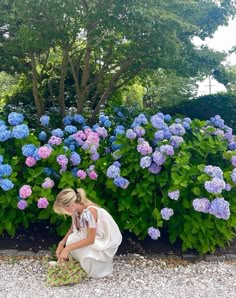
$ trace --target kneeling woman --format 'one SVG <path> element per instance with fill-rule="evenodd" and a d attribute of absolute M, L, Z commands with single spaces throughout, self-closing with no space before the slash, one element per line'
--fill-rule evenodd
<path fill-rule="evenodd" d="M 75 190 L 67 188 L 63 190 L 58 194 L 53 207 L 54 211 L 59 214 L 66 214 L 72 216 L 72 223 L 71 227 L 63 239 L 59 243 L 56 252 L 57 257 L 60 262 L 68 258 L 69 253 L 74 259 L 80 262 L 81 266 L 90 277 L 97 278 L 104 277 L 112 273 L 113 269 L 112 260 L 122 240 L 122 237 L 119 229 L 116 223 L 110 214 L 104 209 L 98 206 L 87 198 L 85 193 L 82 188 Z"/>

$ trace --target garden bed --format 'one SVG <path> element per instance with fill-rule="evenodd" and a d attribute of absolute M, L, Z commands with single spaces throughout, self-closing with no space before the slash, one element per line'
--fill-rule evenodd
<path fill-rule="evenodd" d="M 42 222 L 32 224 L 27 229 L 22 227 L 18 229 L 17 234 L 13 237 L 9 236 L 7 233 L 3 233 L 0 237 L 0 249 L 8 249 L 27 250 L 31 251 L 36 252 L 40 250 L 47 250 L 55 244 L 57 244 L 61 237 L 57 236 L 55 232 L 55 227 L 52 226 L 45 221 L 40 221 Z M 166 254 L 181 255 L 181 244 L 178 242 L 173 245 L 170 244 L 165 233 L 162 233 L 162 237 L 155 241 L 148 237 L 142 241 L 138 240 L 136 236 L 128 232 L 123 232 L 123 239 L 122 243 L 119 248 L 118 253 L 119 254 L 135 253 L 143 255 L 150 254 Z M 236 254 L 236 237 L 229 246 L 223 249 L 217 249 L 215 254 L 220 254 L 229 253 Z M 192 251 L 187 251 L 186 253 L 194 252 Z"/>

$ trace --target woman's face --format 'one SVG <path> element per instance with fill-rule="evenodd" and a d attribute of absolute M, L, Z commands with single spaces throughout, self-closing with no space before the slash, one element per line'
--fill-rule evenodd
<path fill-rule="evenodd" d="M 69 214 L 67 215 L 72 216 L 75 211 L 76 211 L 75 208 L 74 204 L 71 204 L 65 207 L 64 208 L 66 212 L 66 214 Z"/>

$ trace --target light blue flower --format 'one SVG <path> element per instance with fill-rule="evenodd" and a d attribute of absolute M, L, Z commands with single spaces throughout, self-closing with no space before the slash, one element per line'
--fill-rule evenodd
<path fill-rule="evenodd" d="M 150 227 L 148 230 L 148 235 L 152 238 L 150 239 L 156 240 L 160 237 L 160 233 L 159 229 L 153 228 L 155 227 Z"/>
<path fill-rule="evenodd" d="M 21 139 L 26 138 L 29 134 L 29 129 L 27 125 L 25 124 L 20 124 L 22 125 L 17 125 L 13 128 L 12 132 L 12 136 L 17 139 Z"/>
<path fill-rule="evenodd" d="M 5 191 L 7 191 L 13 188 L 14 186 L 14 185 L 11 180 L 10 180 L 6 178 L 7 179 L 0 179 L 0 187 Z"/>
<path fill-rule="evenodd" d="M 22 114 L 14 112 L 11 112 L 8 116 L 8 120 L 9 124 L 14 125 L 14 126 L 17 125 L 21 124 L 24 120 L 24 116 Z"/>
<path fill-rule="evenodd" d="M 48 126 L 49 125 L 50 117 L 46 115 L 42 115 L 40 118 L 41 125 L 46 126 Z"/>

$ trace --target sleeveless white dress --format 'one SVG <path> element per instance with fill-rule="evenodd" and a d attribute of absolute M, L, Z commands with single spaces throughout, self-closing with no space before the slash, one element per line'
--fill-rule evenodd
<path fill-rule="evenodd" d="M 110 214 L 104 209 L 99 207 L 94 206 L 90 206 L 83 210 L 79 220 L 78 214 L 74 213 L 72 217 L 73 231 L 69 236 L 65 245 L 69 245 L 87 237 L 87 227 L 92 228 L 96 228 L 96 234 L 94 243 L 90 245 L 70 251 L 70 255 L 79 262 L 89 277 L 97 278 L 101 278 L 106 276 L 112 273 L 113 269 L 112 261 L 115 254 L 122 240 L 122 236 L 118 227 L 116 223 Z M 98 214 L 96 223 L 92 214 L 89 210 L 89 208 L 95 208 Z M 79 221 L 79 227 L 81 228 L 77 229 L 78 224 L 75 224 Z"/>

